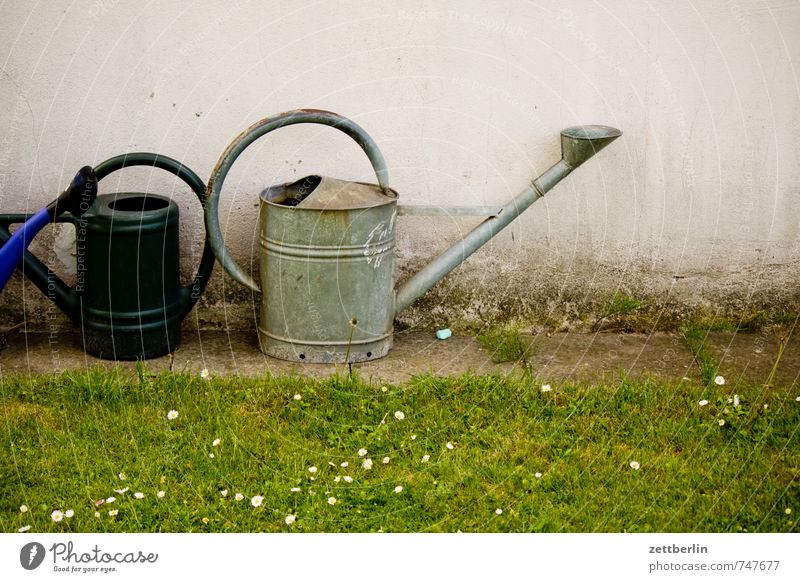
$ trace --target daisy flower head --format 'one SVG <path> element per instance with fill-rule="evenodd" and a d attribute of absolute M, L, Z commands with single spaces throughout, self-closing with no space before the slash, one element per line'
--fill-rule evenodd
<path fill-rule="evenodd" d="M 213 453 L 209 453 L 209 455 L 208 455 L 210 459 L 214 459 L 215 458 L 215 454 Z"/>
<path fill-rule="evenodd" d="M 394 493 L 400 493 L 403 491 L 403 487 L 399 485 L 394 488 Z"/>
<path fill-rule="evenodd" d="M 250 501 L 251 505 L 254 507 L 258 507 L 262 505 L 263 501 L 263 496 L 257 495 L 253 497 L 252 497 Z"/>
<path fill-rule="evenodd" d="M 169 420 L 173 420 L 178 418 L 179 414 L 176 410 L 172 409 L 167 414 L 168 421 Z"/>
<path fill-rule="evenodd" d="M 372 469 L 373 463 L 372 459 L 368 458 L 363 461 L 362 466 L 365 470 L 369 470 Z"/>
<path fill-rule="evenodd" d="M 27 526 L 20 527 L 18 530 L 19 533 L 23 533 L 26 532 L 31 529 L 31 525 L 25 525 Z"/>
<path fill-rule="evenodd" d="M 21 513 L 25 513 L 29 510 L 28 509 L 27 505 L 21 505 L 19 509 L 19 510 Z"/>
<path fill-rule="evenodd" d="M 294 487 L 290 489 L 290 492 L 300 492 L 301 490 L 301 488 L 299 487 Z"/>
<path fill-rule="evenodd" d="M 293 524 L 296 520 L 296 515 L 292 514 L 286 516 L 284 521 L 287 526 Z"/>
<path fill-rule="evenodd" d="M 301 400 L 302 400 L 302 398 L 301 394 L 297 393 L 298 394 L 294 394 L 293 399 L 298 401 Z"/>
<path fill-rule="evenodd" d="M 215 447 L 219 446 L 221 442 L 220 438 L 217 438 L 212 441 L 212 446 Z"/>
<path fill-rule="evenodd" d="M 94 514 L 95 518 L 100 518 L 101 516 L 100 512 L 96 510 Z"/>
<path fill-rule="evenodd" d="M 543 474 L 540 472 L 536 472 L 534 475 L 534 477 L 538 479 L 542 478 Z"/>
<path fill-rule="evenodd" d="M 541 392 L 544 393 L 552 391 L 552 388 L 550 384 L 545 384 L 541 386 Z"/>
<path fill-rule="evenodd" d="M 159 490 L 156 495 L 157 495 L 158 498 L 164 498 L 165 495 L 165 491 L 161 490 Z"/>
<path fill-rule="evenodd" d="M 243 494 L 239 493 L 236 493 L 234 497 L 235 500 L 238 501 L 242 501 L 244 498 Z"/>
<path fill-rule="evenodd" d="M 358 456 L 363 457 L 367 455 L 368 453 L 368 452 L 366 448 L 362 448 L 357 451 Z"/>
<path fill-rule="evenodd" d="M 381 386 L 381 391 L 385 393 L 389 390 L 387 386 L 383 385 L 385 386 Z"/>
<path fill-rule="evenodd" d="M 327 503 L 332 506 L 336 504 L 337 503 L 337 499 L 334 497 L 330 497 L 327 499 Z"/>
<path fill-rule="evenodd" d="M 708 400 L 702 399 L 704 400 L 700 400 L 698 404 L 699 404 L 699 406 L 703 407 L 709 404 Z"/>
<path fill-rule="evenodd" d="M 345 468 L 349 466 L 349 462 L 345 461 L 340 464 L 340 467 Z"/>
<path fill-rule="evenodd" d="M 74 510 L 72 509 L 68 509 L 64 512 L 64 516 L 67 518 L 72 518 L 74 515 Z"/>
<path fill-rule="evenodd" d="M 122 494 L 126 493 L 129 489 L 129 487 L 124 487 L 126 488 L 118 489 L 114 489 L 114 492 L 118 494 Z"/>
<path fill-rule="evenodd" d="M 714 380 L 715 384 L 720 385 L 725 385 L 726 381 L 724 377 L 719 375 L 717 376 L 716 376 Z"/>
<path fill-rule="evenodd" d="M 200 378 L 205 379 L 206 379 L 210 376 L 209 371 L 207 368 L 203 368 L 200 372 Z"/>
<path fill-rule="evenodd" d="M 201 521 L 205 524 L 208 524 L 209 522 L 209 518 L 207 517 L 203 517 Z"/>
<path fill-rule="evenodd" d="M 634 470 L 639 470 L 640 468 L 640 464 L 636 461 L 631 461 L 630 463 L 630 467 Z"/>
<path fill-rule="evenodd" d="M 316 466 L 312 466 L 308 468 L 308 472 L 312 474 L 315 474 L 318 470 Z"/>
<path fill-rule="evenodd" d="M 350 476 L 344 476 L 343 479 L 346 483 L 351 483 L 353 482 L 353 478 Z"/>
<path fill-rule="evenodd" d="M 446 444 L 446 448 L 449 450 L 453 450 L 454 449 L 454 445 L 450 442 L 447 442 Z"/>
<path fill-rule="evenodd" d="M 64 517 L 63 513 L 59 510 L 54 510 L 51 514 L 51 520 L 54 522 L 60 522 L 62 521 Z"/>
<path fill-rule="evenodd" d="M 134 498 L 139 499 L 139 500 L 144 498 L 144 494 L 142 492 L 138 491 L 134 493 Z"/>
<path fill-rule="evenodd" d="M 734 408 L 735 407 L 739 407 L 740 405 L 740 399 L 738 394 L 734 394 L 733 401 Z"/>
<path fill-rule="evenodd" d="M 118 509 L 108 510 L 108 514 L 110 517 L 114 517 L 118 515 L 119 511 Z"/>
<path fill-rule="evenodd" d="M 798 402 L 800 402 L 800 396 L 797 396 L 795 400 Z"/>
<path fill-rule="evenodd" d="M 495 510 L 495 514 L 497 515 L 501 515 L 503 512 L 504 511 L 500 508 L 498 508 Z"/>
<path fill-rule="evenodd" d="M 105 503 L 112 503 L 116 501 L 116 498 L 112 496 L 110 497 L 108 497 L 105 501 Z"/>
<path fill-rule="evenodd" d="M 222 497 L 227 497 L 228 493 L 228 490 L 226 489 L 222 489 L 224 490 L 220 490 L 220 493 Z"/>
<path fill-rule="evenodd" d="M 718 422 L 719 426 L 721 427 L 725 425 L 726 424 L 724 419 L 720 419 Z"/>
<path fill-rule="evenodd" d="M 401 410 L 400 412 L 399 410 L 394 413 L 395 418 L 400 421 L 404 420 L 405 416 L 405 415 Z"/>
<path fill-rule="evenodd" d="M 422 463 L 426 463 L 429 462 L 430 458 L 430 455 L 427 454 L 423 456 L 421 461 Z"/>
<path fill-rule="evenodd" d="M 390 462 L 390 457 L 387 456 L 382 459 L 382 463 L 385 464 L 389 464 Z"/>
<path fill-rule="evenodd" d="M 126 476 L 124 472 L 120 472 L 118 475 L 118 478 L 121 480 L 125 480 L 126 478 Z"/>
<path fill-rule="evenodd" d="M 340 476 L 335 476 L 337 477 L 334 477 L 333 481 L 336 483 L 340 482 L 341 478 Z"/>
<path fill-rule="evenodd" d="M 790 514 L 792 513 L 792 509 L 788 507 L 785 510 L 785 514 L 789 515 Z"/>
<path fill-rule="evenodd" d="M 412 434 L 414 435 L 410 435 L 412 436 L 410 437 L 412 441 L 415 440 L 416 440 L 417 436 L 416 434 Z"/>

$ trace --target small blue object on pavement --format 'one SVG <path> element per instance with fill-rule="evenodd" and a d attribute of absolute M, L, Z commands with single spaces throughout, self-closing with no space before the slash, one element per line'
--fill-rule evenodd
<path fill-rule="evenodd" d="M 437 339 L 442 340 L 448 339 L 452 335 L 452 331 L 448 328 L 445 329 L 437 330 L 436 335 Z"/>

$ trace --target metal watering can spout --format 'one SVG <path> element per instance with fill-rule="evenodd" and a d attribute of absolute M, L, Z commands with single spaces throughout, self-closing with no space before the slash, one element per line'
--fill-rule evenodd
<path fill-rule="evenodd" d="M 575 169 L 623 134 L 616 128 L 601 125 L 571 126 L 561 132 L 562 158 L 501 209 L 497 214 L 488 218 L 410 279 L 397 292 L 395 303 L 395 315 L 408 307 L 446 275 L 513 221 L 522 213 Z"/>

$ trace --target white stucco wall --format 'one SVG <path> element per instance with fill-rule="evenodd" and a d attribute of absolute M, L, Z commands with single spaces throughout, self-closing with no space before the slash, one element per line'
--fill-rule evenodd
<path fill-rule="evenodd" d="M 453 319 L 448 304 L 487 317 L 507 307 L 561 316 L 559 304 L 590 302 L 619 288 L 669 304 L 703 305 L 728 304 L 743 308 L 770 300 L 796 306 L 800 292 L 800 80 L 800 4 L 783 0 L 713 0 L 668 2 L 590 1 L 503 2 L 398 0 L 153 2 L 101 0 L 43 3 L 15 0 L 3 4 L 0 29 L 0 212 L 32 211 L 55 196 L 78 168 L 129 151 L 156 151 L 182 160 L 205 180 L 228 142 L 256 119 L 300 106 L 329 109 L 355 119 L 376 139 L 388 161 L 392 184 L 407 204 L 490 205 L 506 201 L 559 157 L 558 130 L 573 124 L 598 123 L 620 127 L 625 136 L 571 176 L 440 287 L 426 302 L 426 312 Z M 292 127 L 264 139 L 243 156 L 229 176 L 223 194 L 222 219 L 230 249 L 246 262 L 256 246 L 257 194 L 264 186 L 315 172 L 350 179 L 370 179 L 370 166 L 354 144 L 333 129 Z M 398 273 L 402 277 L 476 221 L 406 217 L 398 222 Z M 162 173 L 129 169 L 103 182 L 103 190 L 132 189 L 172 194 L 181 203 L 188 276 L 203 217 L 187 189 Z M 203 320 L 214 320 L 221 301 L 231 306 L 252 300 L 218 270 L 207 296 Z M 49 262 L 68 273 L 71 233 L 65 228 L 39 245 Z M 21 299 L 16 278 L 2 300 L 6 319 Z M 25 301 L 39 301 L 31 290 Z"/>

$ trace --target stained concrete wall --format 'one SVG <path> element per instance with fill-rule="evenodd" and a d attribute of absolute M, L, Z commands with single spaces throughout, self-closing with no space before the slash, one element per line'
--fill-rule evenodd
<path fill-rule="evenodd" d="M 617 289 L 644 299 L 667 316 L 722 306 L 733 314 L 767 306 L 795 309 L 800 301 L 800 84 L 798 80 L 800 5 L 782 0 L 711 0 L 675 3 L 564 0 L 557 2 L 395 1 L 205 1 L 200 3 L 85 0 L 34 4 L 13 0 L 4 4 L 0 28 L 0 211 L 29 212 L 54 197 L 79 166 L 130 151 L 155 151 L 180 159 L 206 179 L 221 152 L 235 135 L 261 117 L 297 107 L 327 108 L 355 119 L 379 142 L 403 204 L 494 205 L 506 201 L 559 157 L 558 131 L 572 124 L 599 123 L 620 127 L 626 135 L 579 170 L 403 316 L 406 323 L 441 324 L 465 318 L 490 319 L 512 315 L 556 323 L 579 319 Z M 317 172 L 349 179 L 370 180 L 370 166 L 354 144 L 332 129 L 293 126 L 257 143 L 241 157 L 225 184 L 221 215 L 226 238 L 237 259 L 249 265 L 257 247 L 257 194 L 264 186 Z M 407 217 L 398 221 L 398 277 L 403 278 L 477 222 L 475 218 Z M 202 213 L 185 186 L 161 173 L 138 169 L 118 173 L 103 181 L 103 191 L 144 190 L 173 195 L 181 205 L 185 279 L 199 253 Z M 202 325 L 252 326 L 254 298 L 218 271 L 193 321 Z M 14 278 L 0 305 L 4 322 L 20 321 L 23 302 L 33 323 L 50 317 L 39 292 Z M 74 268 L 71 228 L 62 227 L 43 237 L 36 252 L 67 277 Z"/>

